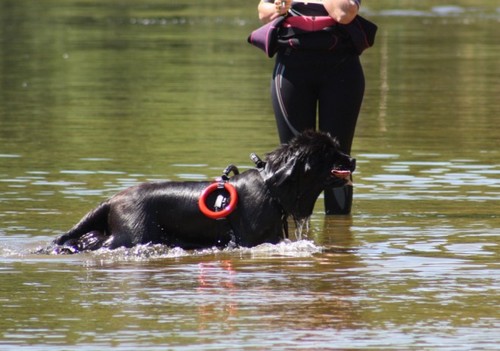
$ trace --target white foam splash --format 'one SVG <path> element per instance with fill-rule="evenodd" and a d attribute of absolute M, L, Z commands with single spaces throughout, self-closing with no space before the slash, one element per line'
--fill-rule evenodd
<path fill-rule="evenodd" d="M 295 241 L 285 240 L 277 244 L 262 244 L 253 248 L 249 249 L 253 257 L 272 256 L 300 257 L 310 257 L 314 255 L 323 251 L 323 247 L 316 245 L 313 241 L 307 240 L 301 240 Z"/>
<path fill-rule="evenodd" d="M 229 247 L 221 249 L 216 247 L 207 249 L 197 250 L 186 250 L 179 248 L 172 248 L 162 245 L 139 245 L 132 248 L 120 248 L 112 250 L 102 249 L 85 254 L 92 260 L 105 261 L 146 261 L 159 259 L 210 256 L 229 255 L 257 257 L 310 257 L 323 251 L 323 248 L 308 240 L 299 240 L 297 241 L 285 240 L 277 244 L 273 244 L 265 243 L 252 248 L 236 247 Z"/>
<path fill-rule="evenodd" d="M 181 249 L 183 248 L 172 248 L 158 244 L 154 245 L 148 244 L 143 245 L 138 245 L 131 248 L 119 248 L 111 250 L 107 249 L 101 249 L 87 253 L 92 259 L 103 261 L 144 261 L 165 258 L 177 258 L 189 256 L 191 252 Z"/>
<path fill-rule="evenodd" d="M 316 245 L 313 241 L 303 239 L 294 241 L 287 239 L 275 244 L 265 243 L 251 248 L 241 247 L 231 245 L 225 248 L 219 248 L 215 247 L 206 249 L 194 250 L 185 250 L 181 248 L 175 247 L 174 248 L 159 244 L 151 245 L 153 244 L 138 245 L 131 248 L 101 249 L 95 251 L 78 253 L 74 255 L 59 255 L 55 253 L 43 246 L 24 245 L 13 247 L 6 245 L 0 244 L 0 257 L 8 260 L 27 259 L 39 259 L 48 260 L 63 259 L 66 261 L 85 261 L 92 265 L 98 262 L 143 262 L 152 261 L 160 259 L 171 259 L 205 257 L 239 257 L 262 258 L 297 257 L 312 257 L 313 255 L 326 251 L 324 247 Z"/>

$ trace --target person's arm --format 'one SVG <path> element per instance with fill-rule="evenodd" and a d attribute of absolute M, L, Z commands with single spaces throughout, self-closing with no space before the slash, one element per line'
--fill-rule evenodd
<path fill-rule="evenodd" d="M 355 18 L 358 13 L 361 0 L 323 0 L 323 4 L 325 8 L 331 17 L 337 22 L 341 24 L 347 24 L 351 22 Z"/>
<path fill-rule="evenodd" d="M 292 0 L 277 0 L 269 2 L 264 0 L 260 0 L 258 7 L 258 13 L 260 21 L 264 23 L 267 23 L 273 20 L 279 16 L 283 15 L 287 13 L 291 6 Z M 282 6 L 282 1 L 285 2 L 285 6 Z"/>

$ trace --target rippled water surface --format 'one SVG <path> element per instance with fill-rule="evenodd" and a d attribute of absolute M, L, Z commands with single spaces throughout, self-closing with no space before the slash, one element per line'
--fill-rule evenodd
<path fill-rule="evenodd" d="M 352 216 L 326 217 L 318 200 L 307 236 L 274 245 L 220 250 L 186 251 L 156 245 L 64 256 L 33 254 L 105 198 L 126 187 L 149 180 L 205 180 L 217 177 L 230 162 L 244 169 L 251 166 L 250 152 L 264 154 L 278 145 L 268 93 L 272 62 L 245 42 L 247 33 L 258 25 L 254 3 L 237 4 L 227 1 L 184 2 L 146 1 L 21 1 L 0 1 L 0 350 L 100 350 L 111 347 L 121 350 L 369 350 L 500 350 L 500 321 L 499 304 L 500 174 L 498 142 L 500 76 L 498 34 L 500 11 L 495 1 L 457 1 L 437 6 L 433 1 L 365 1 L 362 13 L 380 25 L 376 45 L 361 56 L 368 84 L 353 149 L 358 165 L 355 175 L 355 201 Z"/>

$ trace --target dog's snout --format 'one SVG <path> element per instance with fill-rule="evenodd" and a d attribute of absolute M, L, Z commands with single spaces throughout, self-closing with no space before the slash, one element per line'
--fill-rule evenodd
<path fill-rule="evenodd" d="M 356 159 L 354 158 L 349 158 L 349 170 L 352 172 L 354 172 L 356 168 Z"/>

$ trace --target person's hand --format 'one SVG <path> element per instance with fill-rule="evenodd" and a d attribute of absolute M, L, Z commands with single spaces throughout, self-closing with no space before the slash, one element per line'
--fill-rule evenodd
<path fill-rule="evenodd" d="M 258 6 L 259 19 L 260 19 L 262 23 L 267 23 L 277 18 L 286 14 L 291 7 L 292 3 L 292 0 L 272 0 L 275 2 L 269 2 L 261 0 Z"/>
<path fill-rule="evenodd" d="M 275 0 L 274 5 L 275 3 L 276 9 L 276 11 L 278 15 L 285 15 L 291 7 L 292 0 Z"/>
<path fill-rule="evenodd" d="M 325 8 L 329 14 L 333 19 L 339 23 L 344 24 L 348 24 L 354 19 L 357 14 L 359 10 L 359 1 L 353 0 L 323 0 L 323 4 Z"/>

